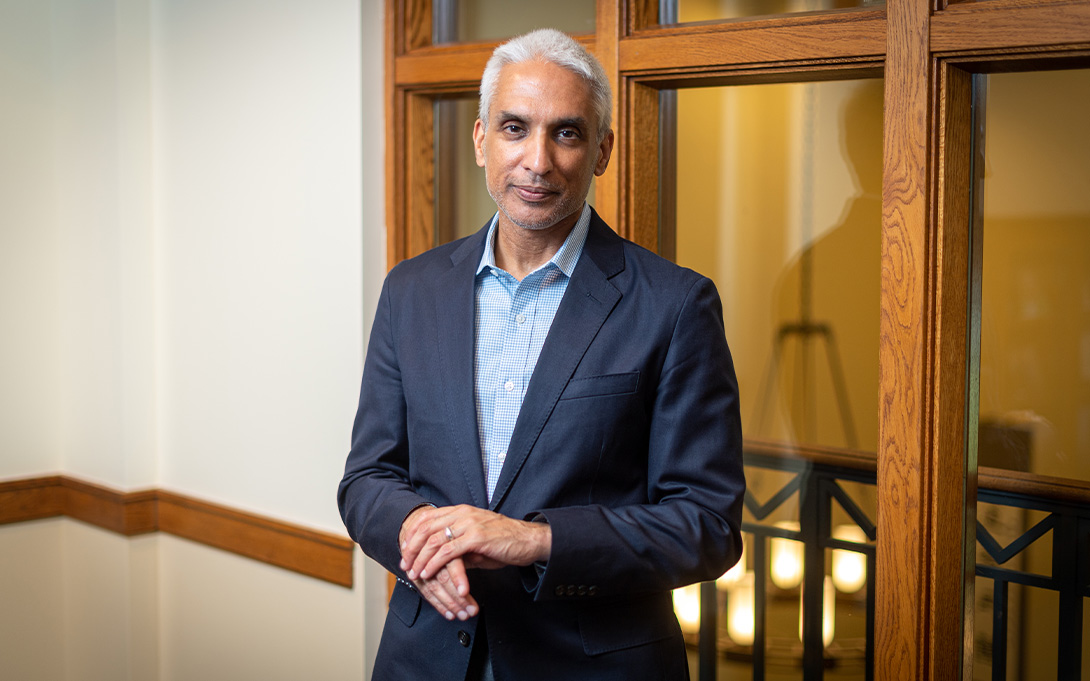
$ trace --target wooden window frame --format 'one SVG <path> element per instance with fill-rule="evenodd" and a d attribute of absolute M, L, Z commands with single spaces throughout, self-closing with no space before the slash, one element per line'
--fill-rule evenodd
<path fill-rule="evenodd" d="M 597 0 L 595 34 L 575 36 L 601 60 L 615 92 L 613 118 L 619 139 L 609 171 L 596 181 L 596 210 L 622 235 L 652 249 L 672 250 L 673 236 L 670 222 L 660 231 L 659 123 L 660 91 L 680 87 L 870 77 L 885 73 L 884 106 L 879 394 L 877 594 L 875 679 L 969 679 L 971 621 L 976 464 L 967 454 L 975 420 L 970 401 L 970 236 L 972 74 L 1044 61 L 1045 68 L 1083 61 L 1090 52 L 1090 0 L 887 0 L 886 6 L 660 27 L 657 23 L 658 0 Z M 483 67 L 498 41 L 432 45 L 430 0 L 386 0 L 386 216 L 389 267 L 435 245 L 433 103 L 437 97 L 474 94 Z"/>

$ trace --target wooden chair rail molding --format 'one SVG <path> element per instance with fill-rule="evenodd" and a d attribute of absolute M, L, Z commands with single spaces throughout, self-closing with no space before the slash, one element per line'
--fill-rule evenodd
<path fill-rule="evenodd" d="M 354 543 L 346 537 L 312 530 L 161 490 L 147 490 L 124 493 L 64 476 L 47 476 L 0 483 L 0 524 L 63 516 L 77 520 L 126 536 L 133 536 L 160 531 L 348 588 L 353 586 Z"/>

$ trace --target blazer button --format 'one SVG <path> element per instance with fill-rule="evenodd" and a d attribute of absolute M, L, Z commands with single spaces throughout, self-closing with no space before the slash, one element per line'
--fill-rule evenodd
<path fill-rule="evenodd" d="M 591 585 L 587 590 L 587 595 L 592 597 L 596 595 L 598 591 L 598 587 L 595 585 Z"/>
<path fill-rule="evenodd" d="M 565 592 L 564 586 L 560 585 L 558 585 L 555 589 L 555 595 L 559 597 L 559 596 L 563 596 Z"/>
<path fill-rule="evenodd" d="M 573 585 L 568 585 L 566 588 L 566 594 L 569 596 L 574 596 L 576 593 L 576 587 Z"/>
<path fill-rule="evenodd" d="M 579 585 L 577 592 L 577 595 L 583 597 L 581 596 L 586 596 L 588 592 L 587 587 L 584 585 Z"/>
<path fill-rule="evenodd" d="M 471 641 L 470 636 L 466 631 L 460 630 L 457 635 L 459 643 L 464 647 L 468 647 Z"/>

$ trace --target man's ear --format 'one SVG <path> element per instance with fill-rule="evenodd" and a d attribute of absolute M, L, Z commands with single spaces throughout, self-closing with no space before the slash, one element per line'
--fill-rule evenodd
<path fill-rule="evenodd" d="M 607 169 L 614 143 L 614 133 L 611 129 L 603 138 L 599 145 L 599 156 L 594 171 L 595 176 L 601 176 Z"/>
<path fill-rule="evenodd" d="M 484 143 L 485 131 L 485 127 L 482 121 L 478 118 L 475 122 L 473 132 L 474 151 L 476 164 L 480 167 L 485 167 Z"/>

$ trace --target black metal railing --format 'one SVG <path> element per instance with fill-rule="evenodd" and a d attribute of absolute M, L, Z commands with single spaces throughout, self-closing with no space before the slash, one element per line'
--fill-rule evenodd
<path fill-rule="evenodd" d="M 991 678 L 995 681 L 1005 681 L 1008 677 L 1008 643 L 1011 624 L 1010 585 L 1017 584 L 1058 593 L 1056 655 L 1057 679 L 1064 681 L 1080 679 L 1082 669 L 1083 609 L 1084 599 L 1090 597 L 1090 507 L 1083 498 L 1059 499 L 1045 486 L 1038 485 L 1039 493 L 1012 490 L 978 489 L 978 502 L 1047 514 L 1004 547 L 999 543 L 983 522 L 977 521 L 977 543 L 997 565 L 976 565 L 976 575 L 992 581 L 991 606 Z M 1026 554 L 1036 543 L 1051 534 L 1051 568 L 1048 575 L 1002 566 Z"/>
<path fill-rule="evenodd" d="M 841 483 L 850 482 L 873 486 L 877 483 L 873 455 L 807 451 L 806 457 L 776 444 L 746 442 L 745 463 L 751 477 L 755 469 L 785 473 L 788 480 L 774 491 L 764 490 L 765 500 L 759 500 L 751 488 L 746 495 L 745 504 L 748 514 L 741 527 L 747 538 L 747 551 L 752 552 L 753 578 L 753 638 L 751 646 L 740 646 L 723 636 L 718 620 L 720 605 L 715 582 L 701 584 L 701 619 L 698 639 L 699 681 L 711 681 L 717 678 L 720 658 L 725 654 L 751 661 L 753 681 L 764 681 L 769 664 L 789 658 L 791 664 L 801 664 L 804 681 L 823 680 L 825 669 L 834 661 L 823 639 L 824 598 L 827 548 L 863 554 L 866 562 L 865 613 L 867 634 L 859 647 L 867 681 L 873 680 L 873 657 L 874 591 L 868 586 L 875 569 L 875 522 L 845 490 Z M 770 646 L 769 627 L 770 542 L 774 539 L 796 540 L 802 545 L 801 624 L 801 654 L 780 646 Z M 836 506 L 867 536 L 866 544 L 833 538 L 832 525 Z M 788 529 L 766 520 L 797 499 L 798 530 Z"/>
<path fill-rule="evenodd" d="M 750 646 L 740 646 L 725 636 L 718 616 L 727 597 L 718 592 L 715 582 L 700 584 L 700 625 L 697 637 L 699 681 L 715 681 L 723 658 L 741 659 L 752 664 L 752 680 L 764 681 L 773 658 L 784 653 L 770 645 L 768 621 L 770 598 L 770 542 L 775 539 L 795 540 L 803 545 L 801 600 L 801 656 L 792 652 L 792 664 L 801 666 L 803 681 L 819 681 L 844 648 L 826 646 L 823 637 L 823 584 L 826 574 L 826 549 L 860 552 L 867 562 L 864 588 L 865 640 L 848 652 L 862 656 L 863 679 L 874 680 L 875 559 L 876 523 L 844 489 L 845 482 L 876 486 L 876 465 L 873 455 L 828 449 L 798 451 L 776 443 L 746 442 L 745 456 L 746 472 L 777 471 L 781 482 L 774 491 L 762 490 L 764 502 L 748 491 L 744 504 L 748 513 L 742 527 L 753 568 L 753 638 Z M 993 581 L 990 649 L 982 652 L 990 657 L 992 681 L 1007 681 L 1008 633 L 1011 626 L 1010 585 L 1017 584 L 1058 593 L 1056 657 L 1058 680 L 1082 679 L 1083 601 L 1090 593 L 1090 485 L 1075 482 L 1065 494 L 1055 483 L 1034 476 L 982 468 L 977 495 L 978 503 L 1037 512 L 1045 517 L 1003 547 L 983 521 L 978 523 L 976 540 L 996 565 L 977 564 L 976 575 Z M 1051 535 L 1051 567 L 1046 575 L 1005 566 L 1047 535 Z M 867 542 L 844 541 L 833 537 L 832 524 L 837 507 L 863 532 Z M 794 500 L 798 502 L 798 530 L 788 529 L 767 520 Z"/>

